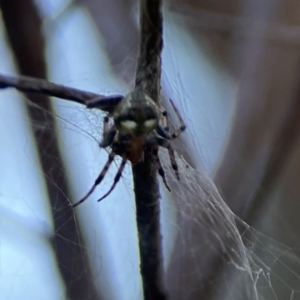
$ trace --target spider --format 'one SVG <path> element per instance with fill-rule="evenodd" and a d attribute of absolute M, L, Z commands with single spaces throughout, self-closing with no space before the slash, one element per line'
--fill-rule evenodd
<path fill-rule="evenodd" d="M 153 100 L 147 95 L 139 90 L 135 90 L 119 101 L 114 110 L 104 117 L 104 123 L 103 138 L 100 144 L 101 148 L 112 147 L 107 161 L 99 175 L 95 181 L 93 186 L 83 198 L 73 205 L 73 208 L 84 202 L 93 192 L 97 186 L 101 183 L 116 155 L 122 156 L 122 161 L 116 174 L 112 185 L 108 192 L 101 197 L 98 202 L 107 197 L 113 190 L 117 184 L 121 176 L 127 161 L 135 164 L 142 160 L 145 148 L 152 147 L 152 153 L 155 159 L 157 169 L 166 187 L 170 192 L 158 154 L 158 146 L 168 149 L 171 164 L 177 178 L 179 181 L 179 175 L 177 163 L 176 163 L 174 151 L 169 141 L 178 137 L 186 128 L 185 124 L 172 100 L 170 100 L 172 106 L 180 122 L 180 126 L 174 133 L 170 134 L 169 132 L 167 111 L 163 109 L 159 109 Z M 109 127 L 109 117 L 113 118 L 114 124 Z M 95 107 L 95 102 L 92 106 Z"/>

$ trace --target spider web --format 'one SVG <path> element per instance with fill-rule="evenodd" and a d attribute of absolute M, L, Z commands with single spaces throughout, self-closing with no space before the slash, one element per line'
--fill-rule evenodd
<path fill-rule="evenodd" d="M 162 234 L 165 275 L 164 280 L 170 299 L 199 299 L 199 294 L 208 299 L 300 299 L 300 272 L 298 248 L 286 246 L 249 226 L 232 213 L 212 182 L 210 174 L 217 163 L 230 126 L 231 112 L 229 108 L 221 126 L 211 121 L 206 133 L 193 114 L 190 101 L 194 93 L 183 80 L 188 76 L 172 77 L 169 69 L 163 76 L 163 96 L 181 100 L 178 106 L 188 126 L 187 132 L 175 145 L 181 180 L 177 181 L 170 166 L 166 150 L 159 151 L 172 193 L 165 190 L 161 181 Z M 20 96 L 14 92 L 0 93 L 1 133 L 2 148 L 0 157 L 3 168 L 0 183 L 1 223 L 1 264 L 0 287 L 5 299 L 67 299 L 67 293 L 55 257 L 55 251 L 49 242 L 56 234 L 53 228 L 53 220 L 56 216 L 50 214 L 49 205 L 33 140 Z M 109 188 L 117 169 L 118 159 L 94 195 L 74 212 L 78 221 L 76 230 L 82 232 L 83 238 L 78 245 L 88 252 L 89 266 L 74 275 L 74 285 L 78 276 L 91 276 L 97 287 L 100 297 L 104 299 L 142 299 L 141 284 L 138 271 L 139 267 L 131 171 L 128 164 L 119 185 L 109 198 L 99 204 L 95 201 Z M 72 199 L 79 199 L 90 187 L 107 158 L 107 152 L 98 146 L 102 131 L 102 114 L 55 99 L 55 128 L 48 124 L 41 128 L 35 124 L 35 130 L 53 131 L 57 132 L 68 178 L 64 178 L 72 187 Z M 89 64 L 86 57 L 86 71 L 81 69 L 80 74 L 83 78 L 80 88 L 91 90 L 101 82 L 100 90 L 107 95 L 107 91 L 125 92 L 129 87 L 120 80 L 107 80 L 111 71 L 107 67 L 106 56 L 98 63 L 94 60 Z M 52 70 L 52 75 L 58 82 L 71 84 L 67 70 L 74 68 L 72 63 L 65 63 L 64 72 Z M 164 68 L 168 70 L 168 58 L 172 68 L 181 69 L 176 60 L 176 53 L 164 53 Z M 102 67 L 100 71 L 104 77 L 94 76 L 93 70 Z M 213 69 L 206 69 L 205 76 L 209 77 Z M 176 119 L 171 114 L 171 120 L 176 128 Z M 212 151 L 210 141 L 217 140 Z M 58 36 L 67 37 L 67 30 Z M 81 16 L 73 16 L 72 23 Z M 192 77 L 187 79 L 194 86 Z M 79 48 L 81 42 L 71 49 Z M 218 119 L 218 114 L 209 117 Z M 286 231 L 291 236 L 296 233 Z M 204 113 L 210 108 L 204 107 Z M 73 57 L 80 57 L 78 52 Z M 216 137 L 215 129 L 220 136 Z M 169 109 L 167 100 L 165 106 Z"/>
<path fill-rule="evenodd" d="M 206 172 L 201 172 L 192 168 L 182 157 L 177 159 L 180 163 L 181 178 L 179 189 L 175 176 L 168 177 L 173 193 L 171 197 L 164 194 L 162 203 L 163 219 L 163 231 L 165 256 L 167 259 L 165 268 L 167 269 L 166 282 L 171 291 L 171 299 L 198 299 L 199 295 L 203 295 L 207 299 L 299 299 L 299 253 L 297 248 L 291 248 L 267 236 L 251 227 L 239 218 L 229 209 Z M 172 170 L 168 166 L 168 159 L 164 155 L 164 165 L 168 175 L 172 174 Z"/>

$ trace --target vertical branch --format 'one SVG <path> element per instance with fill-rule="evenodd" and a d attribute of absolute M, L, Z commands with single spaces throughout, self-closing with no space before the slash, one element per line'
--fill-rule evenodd
<path fill-rule="evenodd" d="M 141 90 L 150 96 L 157 104 L 159 103 L 161 71 L 161 53 L 163 45 L 162 35 L 163 31 L 162 26 L 161 0 L 140 0 L 140 49 L 136 77 L 135 88 Z"/>
<path fill-rule="evenodd" d="M 80 233 L 77 229 L 73 212 L 68 200 L 70 192 L 65 181 L 67 177 L 65 173 L 54 128 L 55 128 L 54 120 L 52 116 L 52 108 L 50 102 L 46 95 L 27 94 L 27 97 L 39 107 L 32 105 L 27 105 L 27 110 L 31 123 L 33 132 L 37 147 L 43 173 L 44 173 L 48 195 L 51 202 L 52 213 L 55 232 L 51 241 L 62 277 L 66 286 L 67 294 L 67 299 L 98 299 L 97 294 L 88 265 L 87 258 L 82 246 Z M 8 39 L 15 57 L 18 68 L 22 74 L 30 75 L 35 77 L 44 78 L 47 76 L 47 67 L 45 61 L 45 43 L 41 28 L 42 23 L 33 0 L 27 0 L 22 1 L 14 0 L 0 0 L 0 5 L 6 27 Z M 43 130 L 45 123 L 50 126 L 51 130 Z"/>
<path fill-rule="evenodd" d="M 144 299 L 166 299 L 162 286 L 162 267 L 161 256 L 162 254 L 161 243 L 158 193 L 157 172 L 151 151 L 145 151 L 144 161 L 132 166 L 133 171 L 134 185 L 136 205 L 137 223 L 139 237 L 140 259 L 140 268 L 144 291 Z M 159 103 L 161 70 L 162 32 L 161 0 L 140 0 L 140 50 L 137 69 L 135 88 L 141 90 L 152 98 L 157 104 Z"/>

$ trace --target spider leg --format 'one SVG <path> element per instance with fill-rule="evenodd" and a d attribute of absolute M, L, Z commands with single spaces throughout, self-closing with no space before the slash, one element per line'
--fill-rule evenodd
<path fill-rule="evenodd" d="M 168 151 L 172 167 L 178 180 L 180 180 L 179 175 L 178 166 L 175 158 L 175 154 L 173 149 L 169 141 L 166 140 L 162 138 L 158 137 L 156 137 L 156 140 L 158 145 L 167 149 L 168 149 Z"/>
<path fill-rule="evenodd" d="M 114 183 L 113 184 L 107 193 L 101 197 L 98 201 L 99 202 L 108 196 L 113 190 L 117 184 L 121 176 L 127 161 L 127 160 L 124 156 L 123 159 L 116 175 L 114 179 Z"/>
<path fill-rule="evenodd" d="M 96 179 L 94 184 L 87 194 L 80 200 L 76 203 L 72 205 L 73 208 L 84 202 L 93 192 L 97 186 L 98 185 L 99 185 L 105 176 L 110 166 L 113 161 L 116 154 L 112 151 L 109 155 L 108 159 L 102 170 L 99 175 L 97 179 Z"/>
<path fill-rule="evenodd" d="M 161 112 L 163 117 L 162 119 L 162 123 L 164 128 L 168 133 L 169 131 L 168 118 L 167 111 L 163 108 L 162 107 Z"/>
<path fill-rule="evenodd" d="M 171 191 L 171 190 L 168 185 L 166 181 L 165 174 L 159 158 L 158 153 L 158 147 L 154 147 L 152 152 L 155 159 L 156 164 L 159 175 L 161 176 L 164 183 L 164 184 L 169 191 Z"/>
<path fill-rule="evenodd" d="M 165 148 L 168 149 L 170 159 L 172 167 L 178 180 L 180 180 L 179 176 L 178 167 L 175 157 L 175 154 L 173 149 L 169 141 L 160 137 L 156 136 L 155 137 L 151 137 L 151 138 L 146 140 L 146 146 L 149 146 L 154 148 L 158 146 L 157 145 Z M 153 154 L 155 157 L 155 152 Z M 157 153 L 156 156 L 158 156 Z"/>
<path fill-rule="evenodd" d="M 170 144 L 170 148 L 168 150 L 171 163 L 173 169 L 175 173 L 177 179 L 180 180 L 179 174 L 178 167 L 175 157 L 175 154 L 173 149 Z"/>
<path fill-rule="evenodd" d="M 158 124 L 156 130 L 158 134 L 159 135 L 168 140 L 172 139 L 171 138 L 171 137 L 170 133 L 163 128 L 160 124 Z"/>
<path fill-rule="evenodd" d="M 104 117 L 103 131 L 103 135 L 102 140 L 100 144 L 100 147 L 104 148 L 112 144 L 116 134 L 116 129 L 114 125 L 110 128 L 109 127 L 109 117 L 108 115 Z"/>
<path fill-rule="evenodd" d="M 103 139 L 104 137 L 108 132 L 109 130 L 109 117 L 110 116 L 106 115 L 103 120 L 104 124 L 103 125 Z"/>
<path fill-rule="evenodd" d="M 168 149 L 168 151 L 172 167 L 174 169 L 177 179 L 180 180 L 179 177 L 178 167 L 175 158 L 175 154 L 173 149 L 170 144 L 170 146 L 168 147 L 164 147 Z M 162 120 L 162 122 L 165 132 L 166 130 L 169 134 L 169 124 L 167 112 L 164 108 L 161 112 L 163 117 Z M 174 134 L 171 134 L 173 135 L 169 137 L 172 139 L 174 138 Z M 174 106 L 173 102 L 171 102 L 173 106 L 174 108 Z M 180 113 L 177 110 L 178 114 Z M 177 135 L 178 136 L 182 131 Z M 181 117 L 180 118 L 182 121 Z M 170 101 L 172 101 L 171 99 Z"/>
<path fill-rule="evenodd" d="M 160 111 L 162 115 L 162 127 L 161 124 L 158 124 L 156 130 L 159 135 L 166 139 L 171 139 L 171 136 L 169 132 L 168 121 L 167 117 L 167 113 L 165 109 L 164 108 L 160 108 Z"/>
<path fill-rule="evenodd" d="M 171 136 L 171 139 L 174 139 L 177 138 L 184 130 L 185 132 L 186 126 L 178 110 L 172 100 L 170 99 L 171 104 L 180 122 L 180 128 L 175 131 Z"/>

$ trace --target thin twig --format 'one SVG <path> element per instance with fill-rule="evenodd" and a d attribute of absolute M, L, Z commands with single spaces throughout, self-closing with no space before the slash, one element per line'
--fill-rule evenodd
<path fill-rule="evenodd" d="M 89 108 L 98 108 L 104 111 L 111 112 L 112 107 L 111 102 L 115 102 L 117 104 L 124 96 L 118 95 L 110 96 L 106 96 L 94 93 L 88 92 L 73 88 L 57 84 L 47 81 L 43 79 L 39 79 L 26 76 L 14 77 L 0 74 L 0 89 L 10 88 L 14 88 L 23 92 L 43 94 L 79 103 L 85 105 Z M 98 105 L 94 105 L 95 102 Z"/>
<path fill-rule="evenodd" d="M 162 286 L 162 270 L 161 255 L 162 257 L 160 226 L 159 209 L 159 197 L 157 179 L 157 172 L 152 153 L 145 151 L 144 161 L 132 166 L 134 181 L 135 198 L 136 202 L 137 224 L 139 236 L 140 260 L 141 277 L 143 281 L 144 295 L 144 300 L 153 299 L 166 299 Z M 140 52 L 138 62 L 136 78 L 136 88 L 147 94 L 159 105 L 160 88 L 161 66 L 162 36 L 162 25 L 161 4 L 161 0 L 140 0 L 140 35 Z"/>

